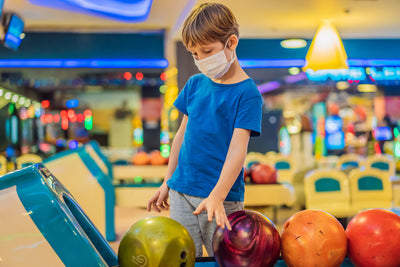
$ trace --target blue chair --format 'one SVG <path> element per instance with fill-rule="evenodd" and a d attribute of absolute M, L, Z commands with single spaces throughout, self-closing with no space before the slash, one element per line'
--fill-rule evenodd
<path fill-rule="evenodd" d="M 0 220 L 0 239 L 1 265 L 8 266 L 95 266 L 101 267 L 118 265 L 118 257 L 84 212 L 71 194 L 49 170 L 41 164 L 35 164 L 17 171 L 12 172 L 0 177 L 0 198 L 2 202 L 0 206 L 0 218 L 8 218 Z"/>

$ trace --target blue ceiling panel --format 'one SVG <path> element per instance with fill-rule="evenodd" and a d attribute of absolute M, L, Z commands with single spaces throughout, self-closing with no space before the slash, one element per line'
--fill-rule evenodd
<path fill-rule="evenodd" d="M 43 6 L 58 9 L 81 13 L 89 15 L 95 15 L 130 22 L 141 22 L 147 19 L 152 5 L 152 0 L 29 0 L 29 2 L 35 5 Z"/>

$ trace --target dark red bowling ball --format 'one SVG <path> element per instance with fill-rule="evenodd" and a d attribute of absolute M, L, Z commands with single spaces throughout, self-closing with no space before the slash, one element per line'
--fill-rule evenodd
<path fill-rule="evenodd" d="M 276 169 L 272 166 L 266 164 L 260 163 L 252 167 L 251 174 L 251 181 L 256 184 L 273 184 L 277 183 L 277 173 Z"/>
<path fill-rule="evenodd" d="M 215 258 L 220 267 L 243 267 L 247 266 L 256 267 L 263 267 L 274 266 L 280 256 L 281 246 L 281 242 L 279 233 L 274 224 L 265 216 L 261 213 L 249 210 L 243 210 L 232 213 L 228 217 L 229 221 L 232 227 L 231 231 L 225 229 L 217 228 L 214 234 L 212 243 Z"/>
<path fill-rule="evenodd" d="M 348 241 L 348 256 L 352 263 L 357 267 L 400 267 L 400 216 L 399 216 L 393 212 L 381 209 L 370 209 L 361 212 L 354 216 L 346 228 L 346 234 Z"/>

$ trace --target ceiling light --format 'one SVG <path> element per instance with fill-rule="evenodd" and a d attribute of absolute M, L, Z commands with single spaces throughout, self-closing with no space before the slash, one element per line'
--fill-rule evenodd
<path fill-rule="evenodd" d="M 373 84 L 358 84 L 357 86 L 357 90 L 360 92 L 376 92 L 377 90 L 377 86 Z"/>
<path fill-rule="evenodd" d="M 6 100 L 10 100 L 12 96 L 12 93 L 8 92 L 6 92 L 4 96 Z"/>
<path fill-rule="evenodd" d="M 13 104 L 14 103 L 18 102 L 19 98 L 19 96 L 17 95 L 13 95 L 11 101 L 12 99 Z"/>
<path fill-rule="evenodd" d="M 303 68 L 304 71 L 311 69 L 315 71 L 319 70 L 334 69 L 348 69 L 347 61 L 347 55 L 344 48 L 340 37 L 338 32 L 332 23 L 328 21 L 323 21 L 323 22 L 318 29 L 313 39 L 309 49 L 306 56 L 306 64 Z"/>
<path fill-rule="evenodd" d="M 296 75 L 300 73 L 300 69 L 296 67 L 292 67 L 288 69 L 289 74 L 294 75 Z"/>
<path fill-rule="evenodd" d="M 345 90 L 349 88 L 350 86 L 350 84 L 346 81 L 338 81 L 336 84 L 336 88 L 339 90 Z"/>
<path fill-rule="evenodd" d="M 372 80 L 369 75 L 366 75 L 366 78 L 360 82 L 357 86 L 357 90 L 360 92 L 376 92 L 377 90 L 377 86 L 375 82 L 373 81 Z"/>
<path fill-rule="evenodd" d="M 306 46 L 307 44 L 307 42 L 303 39 L 286 39 L 280 42 L 281 46 L 285 48 L 292 49 L 302 48 Z"/>

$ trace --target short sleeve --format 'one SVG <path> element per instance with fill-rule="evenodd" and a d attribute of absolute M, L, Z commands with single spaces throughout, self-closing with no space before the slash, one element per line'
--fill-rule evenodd
<path fill-rule="evenodd" d="M 244 98 L 239 102 L 239 106 L 238 111 L 235 122 L 235 128 L 240 128 L 244 129 L 251 130 L 251 136 L 261 136 L 261 129 L 262 107 L 262 98 L 260 94 L 259 94 L 257 89 L 258 94 L 254 94 L 250 97 Z"/>
<path fill-rule="evenodd" d="M 183 114 L 188 115 L 187 106 L 188 92 L 192 82 L 190 77 L 190 79 L 187 82 L 184 87 L 179 94 L 174 103 L 174 105 L 177 109 L 183 113 Z"/>

